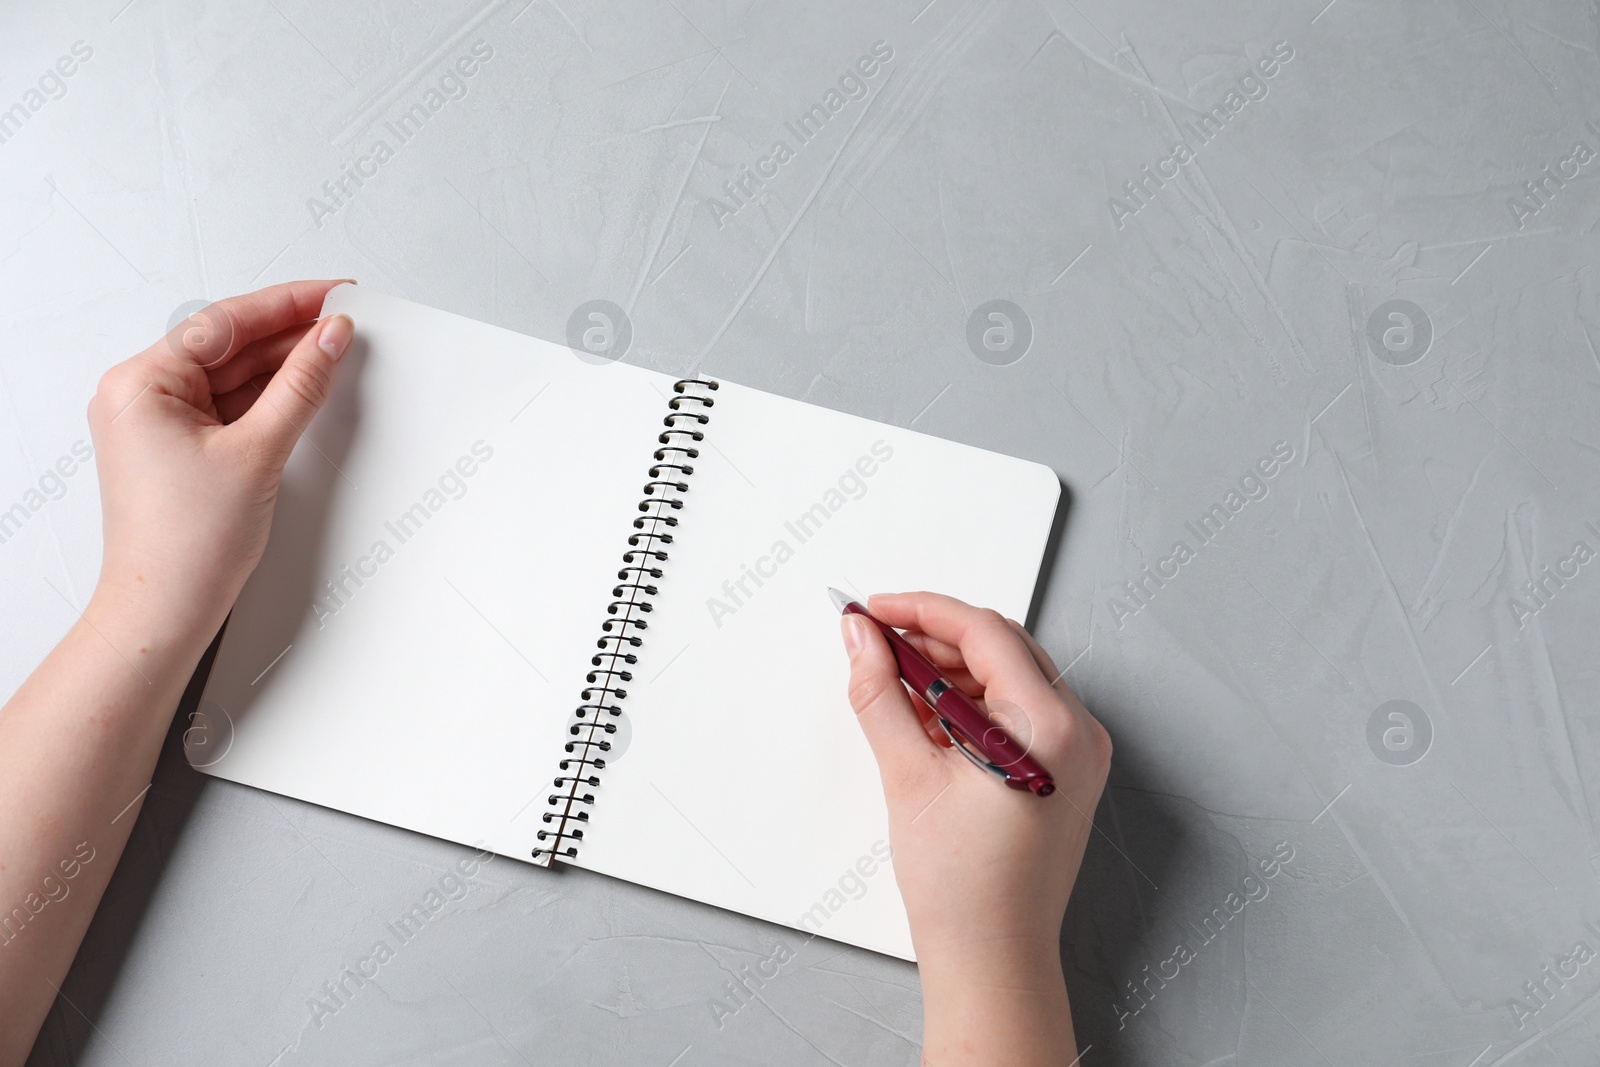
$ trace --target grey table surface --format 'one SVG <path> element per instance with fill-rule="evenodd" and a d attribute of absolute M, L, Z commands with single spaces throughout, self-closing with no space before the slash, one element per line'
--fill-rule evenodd
<path fill-rule="evenodd" d="M 1113 776 L 1063 932 L 1064 958 L 1085 1065 L 1579 1065 L 1600 1056 L 1597 626 L 1600 622 L 1600 296 L 1593 259 L 1600 204 L 1600 5 L 1463 0 L 1206 0 L 1192 4 L 1063 0 L 497 2 L 102 0 L 6 7 L 0 35 L 0 507 L 23 506 L 0 549 L 3 691 L 10 692 L 66 628 L 92 588 L 100 550 L 93 468 L 29 492 L 87 433 L 82 410 L 99 376 L 203 301 L 295 277 L 341 277 L 558 341 L 577 307 L 609 299 L 632 323 L 627 360 L 677 374 L 698 371 L 1052 465 L 1069 500 L 1031 622 L 1117 744 Z M 729 1017 L 725 982 L 772 951 L 783 930 L 594 875 L 494 861 L 370 982 L 327 992 L 463 853 L 443 843 L 198 775 L 181 758 L 179 717 L 112 887 L 29 1060 L 34 1064 L 915 1064 L 922 1012 L 914 967 L 819 939 Z"/>

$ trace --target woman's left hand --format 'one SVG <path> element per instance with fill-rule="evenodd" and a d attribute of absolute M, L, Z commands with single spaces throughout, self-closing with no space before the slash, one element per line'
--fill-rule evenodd
<path fill-rule="evenodd" d="M 219 627 L 265 548 L 282 470 L 298 438 L 326 398 L 337 364 L 354 335 L 352 320 L 342 315 L 315 321 L 325 296 L 338 282 L 301 280 L 222 300 L 197 313 L 140 354 L 112 368 L 102 378 L 87 411 L 100 471 L 105 550 L 96 600 L 167 622 L 186 638 L 209 638 Z"/>

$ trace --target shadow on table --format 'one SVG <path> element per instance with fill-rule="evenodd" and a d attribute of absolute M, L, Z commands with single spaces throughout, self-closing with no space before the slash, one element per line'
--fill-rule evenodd
<path fill-rule="evenodd" d="M 221 637 L 220 632 L 201 660 L 184 693 L 161 749 L 151 784 L 124 851 L 59 993 L 39 1032 L 26 1067 L 63 1067 L 80 1062 L 92 1044 L 102 1040 L 90 1020 L 102 1017 L 170 858 L 209 779 L 189 766 L 183 754 L 183 737 L 199 704 L 201 694 Z"/>
<path fill-rule="evenodd" d="M 1186 974 L 1170 989 L 1153 975 L 1168 959 L 1172 946 L 1191 925 L 1208 917 L 1191 913 L 1200 901 L 1225 894 L 1249 868 L 1238 841 L 1215 827 L 1202 807 L 1172 794 L 1168 775 L 1145 755 L 1124 742 L 1114 752 L 1111 780 L 1102 798 L 1062 930 L 1062 955 L 1079 1049 L 1093 1048 L 1087 1061 L 1095 1067 L 1144 1067 L 1153 1048 L 1181 1056 L 1193 1049 L 1179 1049 L 1147 1007 L 1162 998 L 1162 1015 L 1185 1017 L 1199 1000 L 1210 1009 L 1235 999 L 1234 981 L 1215 989 L 1210 975 Z M 1040 580 L 1027 616 L 1032 629 L 1051 589 L 1056 559 L 1070 526 L 1071 490 L 1066 485 L 1047 542 Z M 1186 1034 L 1185 1043 L 1201 1047 L 1217 1045 L 1223 1055 L 1235 1036 L 1216 1012 L 1217 1025 Z M 1089 708 L 1116 733 L 1114 724 L 1142 714 L 1141 709 L 1102 700 Z"/>
<path fill-rule="evenodd" d="M 1032 632 L 1037 628 L 1039 612 L 1047 597 L 1054 578 L 1055 568 L 1054 563 L 1059 553 L 1068 525 L 1073 502 L 1072 489 L 1057 476 L 1061 493 L 1044 549 L 1040 567 L 1040 578 L 1036 585 L 1026 616 L 1023 621 L 1025 628 Z"/>
<path fill-rule="evenodd" d="M 1091 1046 L 1096 1067 L 1132 1067 L 1137 1062 L 1117 1040 L 1130 996 L 1123 983 L 1143 976 L 1141 966 L 1149 961 L 1144 938 L 1168 898 L 1182 896 L 1160 888 L 1189 880 L 1178 865 L 1189 851 L 1183 800 L 1156 792 L 1160 782 L 1152 768 L 1138 766 L 1135 754 L 1118 749 L 1113 755 L 1113 785 L 1108 785 L 1096 812 L 1095 823 L 1068 909 L 1062 935 L 1062 957 L 1079 1049 Z"/>
<path fill-rule="evenodd" d="M 1245 940 L 1252 916 L 1242 915 L 1252 886 L 1264 899 L 1272 887 L 1258 866 L 1271 855 L 1251 856 L 1235 833 L 1217 825 L 1212 813 L 1187 798 L 1171 794 L 1168 775 L 1126 744 L 1113 755 L 1112 783 L 1104 795 L 1062 932 L 1062 955 L 1079 1049 L 1093 1046 L 1092 1067 L 1141 1067 L 1152 1062 L 1197 1064 L 1229 1061 L 1236 1056 L 1246 1001 Z M 1090 709 L 1112 722 L 1137 710 L 1097 707 Z"/>

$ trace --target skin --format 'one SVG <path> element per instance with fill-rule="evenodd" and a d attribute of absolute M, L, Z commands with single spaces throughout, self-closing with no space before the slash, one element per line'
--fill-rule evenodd
<path fill-rule="evenodd" d="M 221 302 L 103 377 L 88 410 L 101 488 L 105 546 L 99 581 L 80 619 L 0 712 L 0 992 L 0 1065 L 23 1064 L 127 842 L 182 690 L 264 550 L 282 470 L 295 442 L 323 400 L 354 325 L 344 316 L 313 322 L 333 281 L 292 283 Z"/>
<path fill-rule="evenodd" d="M 315 320 L 333 280 L 284 284 L 220 302 L 103 377 L 88 410 L 103 500 L 104 550 L 100 581 L 79 620 L 0 712 L 0 1067 L 24 1063 L 129 837 L 181 692 L 265 549 L 284 464 L 303 430 L 321 406 L 355 327 L 346 316 Z M 1055 775 L 1059 792 L 1044 800 L 1006 789 L 933 740 L 926 725 L 929 710 L 907 694 L 883 636 L 857 617 L 844 618 L 844 639 L 851 658 L 850 700 L 881 768 L 890 816 L 895 873 L 908 909 L 926 1003 L 924 1062 L 939 1067 L 984 1063 L 1069 1065 L 1077 1055 L 1059 954 L 1059 931 L 1111 757 L 1106 733 L 1063 686 L 1050 659 L 1017 624 L 947 597 L 917 593 L 873 597 L 868 608 L 900 629 L 1020 739 Z"/>
<path fill-rule="evenodd" d="M 851 661 L 850 700 L 878 762 L 888 807 L 894 870 L 907 910 L 924 995 L 924 1064 L 942 1067 L 995 1064 L 1064 1066 L 1078 1059 L 1059 947 L 1061 925 L 1109 768 L 1112 747 L 1107 733 L 1063 684 L 1051 659 L 1019 624 L 994 612 L 930 592 L 871 596 L 866 606 L 875 617 L 901 630 L 961 689 L 975 699 L 1052 774 L 1058 789 L 1047 799 L 1007 788 L 934 737 L 930 709 L 906 690 L 887 642 L 877 628 L 855 614 L 842 616 L 842 633 Z"/>

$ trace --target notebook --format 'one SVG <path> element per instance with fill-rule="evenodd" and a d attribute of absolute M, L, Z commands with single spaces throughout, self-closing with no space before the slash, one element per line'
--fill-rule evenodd
<path fill-rule="evenodd" d="M 932 588 L 1022 619 L 1026 615 L 1061 489 L 1050 468 L 702 376 L 682 381 L 347 284 L 330 292 L 323 313 L 349 313 L 358 331 L 327 403 L 303 435 L 286 468 L 268 548 L 233 610 L 185 745 L 191 764 L 222 778 L 535 864 L 568 864 L 903 959 L 914 959 L 905 913 L 890 867 L 886 811 L 875 763 L 846 699 L 848 671 L 829 585 L 862 597 L 874 591 Z"/>

